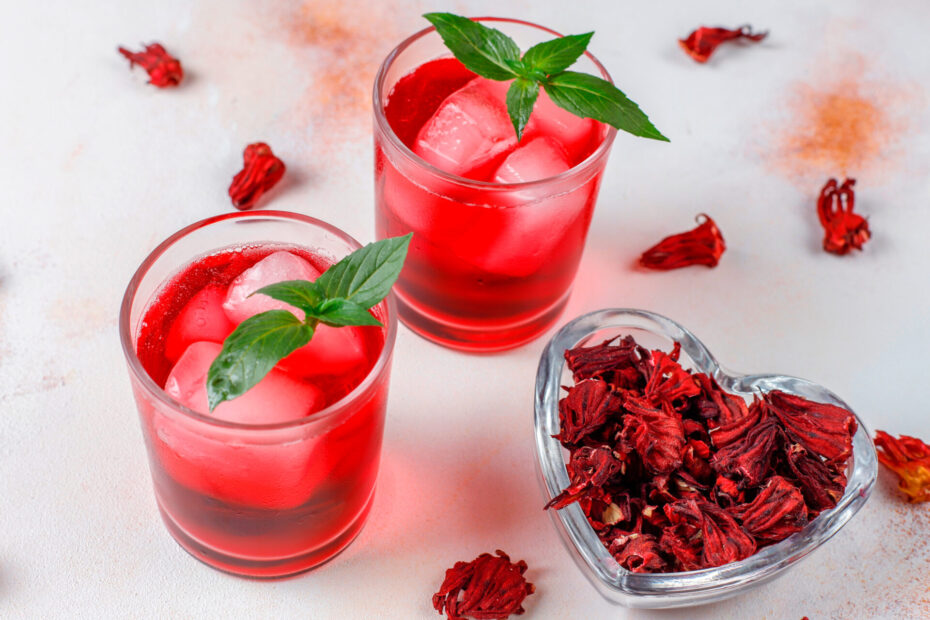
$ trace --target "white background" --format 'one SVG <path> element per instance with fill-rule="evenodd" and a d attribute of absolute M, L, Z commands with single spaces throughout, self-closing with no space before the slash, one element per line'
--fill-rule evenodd
<path fill-rule="evenodd" d="M 418 15 L 430 9 L 518 17 L 572 33 L 596 29 L 591 49 L 672 142 L 665 144 L 618 136 L 571 301 L 563 320 L 600 307 L 640 307 L 666 314 L 692 329 L 730 368 L 791 373 L 819 381 L 843 396 L 871 427 L 930 438 L 927 391 L 930 141 L 928 109 L 930 7 L 924 2 L 579 2 L 401 1 L 348 5 L 338 2 L 166 2 L 6 2 L 0 27 L 0 409 L 0 617 L 159 617 L 432 618 L 430 599 L 451 564 L 499 548 L 527 561 L 538 592 L 525 603 L 530 618 L 913 618 L 930 616 L 930 510 L 899 501 L 892 477 L 882 472 L 871 501 L 843 531 L 780 580 L 718 605 L 672 612 L 633 612 L 606 604 L 575 568 L 543 509 L 532 438 L 532 384 L 544 338 L 510 353 L 476 357 L 441 349 L 401 329 L 396 346 L 390 408 L 378 494 L 366 529 L 345 553 L 317 571 L 279 582 L 254 582 L 221 574 L 192 559 L 172 541 L 156 513 L 146 459 L 116 328 L 119 301 L 132 272 L 158 241 L 195 220 L 232 210 L 225 192 L 247 142 L 266 140 L 289 166 L 286 180 L 264 205 L 320 217 L 369 242 L 374 237 L 369 91 L 376 66 L 394 44 L 426 23 Z M 861 94 L 881 108 L 888 124 L 874 157 L 856 164 L 858 210 L 869 216 L 874 236 L 862 253 L 842 258 L 822 253 L 814 203 L 823 181 L 844 171 L 814 164 L 792 169 L 783 141 L 801 130 L 792 97 L 861 74 Z M 644 274 L 630 266 L 641 251 L 667 234 L 687 229 L 701 210 L 715 216 L 729 247 L 719 267 Z M 696 65 L 675 42 L 701 23 L 771 29 L 771 37 L 760 46 L 722 48 L 708 66 Z M 161 91 L 147 85 L 142 70 L 130 72 L 115 47 L 158 40 L 181 59 L 187 74 L 180 89 Z"/>

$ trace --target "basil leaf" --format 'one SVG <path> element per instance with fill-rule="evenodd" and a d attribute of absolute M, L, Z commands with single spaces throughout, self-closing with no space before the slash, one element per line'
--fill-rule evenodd
<path fill-rule="evenodd" d="M 539 93 L 539 83 L 532 79 L 518 78 L 513 81 L 506 94 L 506 103 L 509 115 L 515 130 L 518 142 L 522 137 L 522 133 L 528 122 Z"/>
<path fill-rule="evenodd" d="M 339 298 L 352 301 L 365 308 L 370 308 L 386 297 L 399 275 L 405 259 L 412 233 L 403 236 L 386 239 L 370 244 L 350 254 L 324 272 L 316 282 L 327 299 Z"/>
<path fill-rule="evenodd" d="M 313 334 L 313 328 L 297 319 L 291 312 L 284 310 L 272 310 L 252 316 L 244 321 L 226 338 L 221 351 L 208 370 L 207 379 L 208 403 L 211 412 L 222 402 L 238 397 L 262 380 L 279 361 L 295 350 L 309 342 Z"/>
<path fill-rule="evenodd" d="M 448 13 L 428 13 L 423 16 L 435 26 L 438 33 L 454 56 L 473 72 L 489 79 L 502 81 L 515 78 L 517 75 L 507 61 L 518 61 L 520 57 L 519 47 L 511 38 L 499 31 L 464 17 Z"/>
<path fill-rule="evenodd" d="M 379 326 L 383 325 L 366 308 L 352 301 L 344 299 L 326 299 L 310 316 L 332 327 L 351 326 Z"/>
<path fill-rule="evenodd" d="M 314 282 L 302 280 L 294 280 L 275 283 L 257 290 L 250 295 L 263 294 L 296 307 L 308 314 L 323 301 L 323 293 L 320 286 Z"/>
<path fill-rule="evenodd" d="M 669 140 L 657 130 L 636 104 L 630 100 L 618 89 L 607 81 L 588 74 L 567 71 L 549 77 L 544 86 L 547 93 L 556 105 L 578 116 L 597 120 L 634 135 L 668 142 Z"/>
<path fill-rule="evenodd" d="M 529 70 L 537 70 L 545 75 L 549 75 L 562 72 L 572 65 L 585 51 L 594 32 L 577 35 L 569 35 L 537 44 L 526 51 L 522 59 Z"/>

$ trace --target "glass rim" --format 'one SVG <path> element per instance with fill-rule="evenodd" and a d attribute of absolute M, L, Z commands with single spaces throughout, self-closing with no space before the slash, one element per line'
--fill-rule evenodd
<path fill-rule="evenodd" d="M 382 103 L 380 94 L 383 90 L 387 72 L 399 55 L 416 41 L 436 30 L 435 26 L 428 26 L 406 38 L 390 52 L 380 66 L 375 78 L 372 96 L 372 100 L 376 126 L 389 142 L 407 161 L 448 182 L 462 186 L 481 189 L 485 191 L 492 190 L 508 191 L 541 187 L 579 176 L 607 157 L 618 130 L 612 126 L 602 123 L 607 129 L 606 135 L 594 151 L 582 161 L 565 171 L 554 176 L 518 183 L 500 183 L 470 179 L 444 171 L 426 161 L 416 154 L 400 140 L 387 120 Z M 527 21 L 518 19 L 486 16 L 471 18 L 475 21 L 508 23 L 532 27 L 558 37 L 564 37 L 561 33 L 544 26 Z M 583 55 L 593 62 L 605 80 L 613 84 L 610 74 L 599 60 L 586 50 Z"/>
<path fill-rule="evenodd" d="M 853 451 L 850 457 L 847 486 L 835 507 L 824 511 L 798 532 L 741 560 L 716 567 L 687 571 L 660 573 L 634 573 L 620 566 L 599 539 L 577 503 L 558 510 L 549 511 L 560 537 L 583 572 L 605 598 L 632 607 L 655 608 L 685 606 L 721 599 L 773 578 L 805 557 L 838 532 L 867 501 L 877 477 L 877 456 L 867 427 L 857 413 L 837 395 L 821 385 L 808 380 L 785 375 L 737 373 L 721 365 L 702 342 L 682 325 L 659 314 L 633 308 L 611 308 L 586 313 L 570 321 L 557 331 L 542 352 L 536 378 L 534 424 L 538 471 L 545 496 L 550 500 L 569 482 L 561 443 L 552 436 L 558 431 L 558 407 L 565 349 L 577 346 L 604 331 L 638 330 L 681 343 L 683 353 L 689 357 L 695 370 L 708 373 L 724 387 L 740 386 L 740 393 L 748 386 L 775 385 L 780 381 L 818 391 L 823 397 L 849 409 L 855 417 L 858 427 L 853 439 Z"/>
<path fill-rule="evenodd" d="M 392 354 L 397 331 L 396 307 L 393 292 L 375 307 L 384 305 L 387 326 L 383 345 L 375 363 L 361 382 L 342 398 L 320 410 L 297 420 L 268 424 L 248 424 L 222 420 L 197 412 L 174 399 L 154 381 L 142 365 L 135 348 L 130 321 L 131 308 L 140 284 L 156 261 L 179 240 L 198 230 L 220 222 L 239 219 L 270 219 L 289 220 L 322 228 L 348 243 L 355 250 L 363 247 L 354 237 L 334 226 L 316 218 L 292 212 L 276 210 L 259 211 L 228 213 L 202 219 L 182 228 L 165 239 L 150 252 L 135 271 L 128 284 L 121 303 L 118 321 L 118 329 L 122 348 L 132 375 L 159 402 L 186 416 L 213 426 L 254 431 L 275 430 L 299 427 L 316 423 L 333 416 L 346 409 L 349 404 L 370 389 L 384 371 L 388 360 Z"/>

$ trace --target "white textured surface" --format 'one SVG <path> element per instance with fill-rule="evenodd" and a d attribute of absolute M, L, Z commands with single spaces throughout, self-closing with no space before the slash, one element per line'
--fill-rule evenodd
<path fill-rule="evenodd" d="M 431 618 L 430 597 L 452 562 L 498 548 L 527 561 L 538 592 L 526 601 L 529 618 L 914 618 L 930 616 L 930 510 L 901 503 L 883 472 L 872 500 L 841 533 L 780 580 L 718 605 L 667 613 L 632 612 L 605 604 L 571 562 L 542 508 L 532 440 L 532 385 L 542 340 L 501 356 L 468 356 L 441 349 L 402 330 L 398 339 L 382 471 L 371 519 L 357 542 L 321 570 L 281 582 L 254 582 L 223 575 L 191 559 L 170 539 L 155 510 L 143 444 L 116 331 L 117 305 L 133 270 L 158 241 L 196 219 L 231 210 L 225 191 L 246 143 L 265 139 L 288 164 L 287 181 L 267 205 L 322 217 L 367 242 L 373 235 L 370 122 L 367 95 L 375 64 L 405 35 L 424 25 L 418 15 L 428 9 L 516 16 L 568 32 L 597 31 L 592 49 L 673 142 L 669 146 L 620 136 L 608 166 L 593 229 L 566 317 L 607 306 L 643 306 L 688 325 L 729 366 L 749 371 L 781 371 L 818 380 L 845 397 L 871 426 L 930 438 L 926 397 L 930 294 L 927 284 L 930 177 L 928 5 L 921 0 L 890 2 L 581 2 L 566 12 L 563 2 L 390 2 L 339 9 L 333 0 L 306 3 L 168 2 L 29 2 L 6 8 L 0 30 L 0 175 L 5 203 L 0 231 L 0 617 L 192 617 Z M 791 128 L 788 97 L 797 82 L 814 83 L 857 61 L 872 79 L 866 90 L 892 109 L 898 124 L 878 165 L 849 172 L 858 178 L 859 211 L 870 216 L 874 237 L 863 253 L 841 259 L 821 252 L 813 201 L 829 170 L 787 175 L 771 155 L 779 136 Z M 629 268 L 637 254 L 664 235 L 686 229 L 695 213 L 706 210 L 718 220 L 730 247 L 718 269 L 645 274 Z M 682 55 L 675 41 L 699 24 L 744 24 L 772 30 L 769 41 L 751 49 L 725 49 L 706 67 Z M 183 61 L 188 77 L 176 91 L 155 90 L 114 51 L 116 46 L 158 40 Z M 334 17 L 352 19 L 349 44 L 330 35 Z M 339 77 L 361 69 L 363 78 Z"/>

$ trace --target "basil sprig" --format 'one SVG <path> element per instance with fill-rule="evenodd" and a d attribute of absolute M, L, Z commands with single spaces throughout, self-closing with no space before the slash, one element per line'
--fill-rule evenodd
<path fill-rule="evenodd" d="M 314 282 L 299 280 L 280 282 L 263 287 L 251 294 L 263 294 L 296 307 L 306 313 L 303 322 L 288 310 L 271 310 L 257 314 L 243 321 L 225 340 L 221 351 L 210 367 L 207 376 L 208 404 L 212 412 L 220 403 L 240 396 L 261 381 L 281 359 L 310 342 L 319 323 L 334 327 L 382 325 L 368 310 L 387 296 L 401 271 L 413 233 L 400 237 L 390 238 L 370 244 L 350 254 L 329 268 Z"/>
<path fill-rule="evenodd" d="M 528 122 L 541 86 L 556 105 L 582 118 L 591 118 L 637 136 L 668 142 L 639 107 L 610 82 L 589 74 L 567 71 L 586 50 L 593 32 L 556 38 L 531 47 L 521 57 L 518 45 L 504 33 L 467 18 L 449 13 L 428 13 L 423 16 L 434 25 L 447 47 L 466 68 L 483 77 L 498 81 L 513 81 L 505 97 L 509 115 L 519 141 Z"/>

